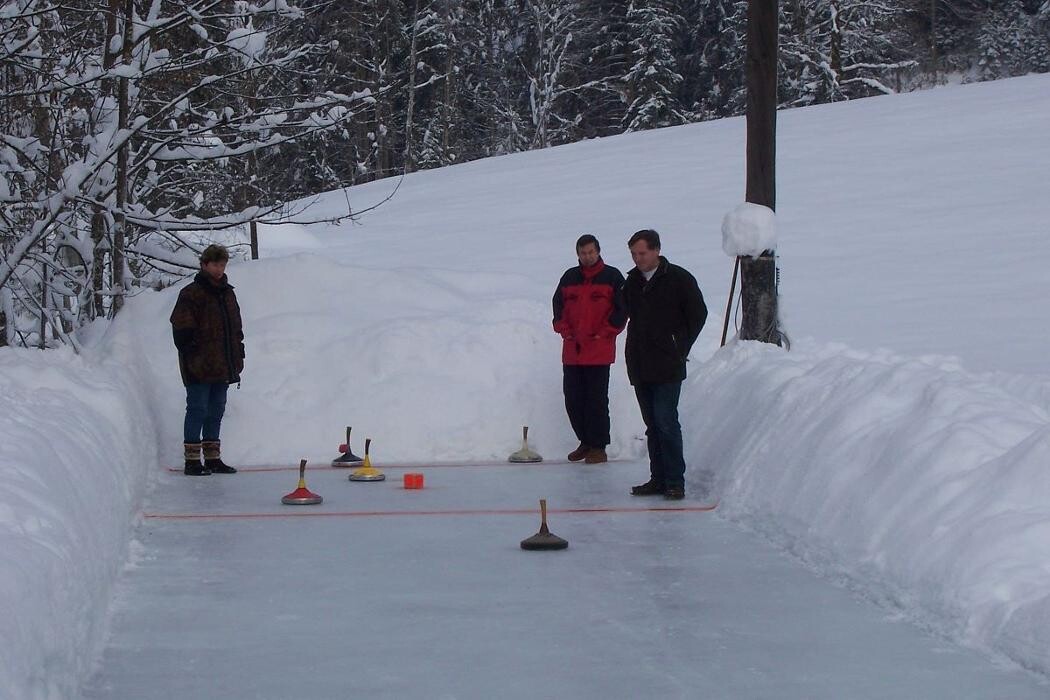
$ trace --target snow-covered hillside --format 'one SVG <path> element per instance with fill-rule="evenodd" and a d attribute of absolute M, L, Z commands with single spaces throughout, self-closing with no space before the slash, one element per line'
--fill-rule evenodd
<path fill-rule="evenodd" d="M 348 424 L 384 459 L 502 458 L 518 446 L 523 424 L 538 451 L 555 455 L 575 446 L 562 407 L 558 338 L 550 329 L 550 298 L 561 271 L 575 263 L 573 241 L 584 231 L 600 237 L 606 262 L 628 270 L 627 237 L 640 227 L 660 230 L 666 256 L 696 273 L 712 314 L 694 352 L 682 403 L 690 483 L 713 476 L 722 515 L 763 533 L 816 568 L 933 630 L 1044 675 L 1050 674 L 1050 384 L 1046 355 L 1050 203 L 1044 192 L 1050 149 L 1050 75 L 788 111 L 779 116 L 778 218 L 782 312 L 792 351 L 744 342 L 717 349 L 733 262 L 721 252 L 721 220 L 743 197 L 743 119 L 712 122 L 491 159 L 407 176 L 392 199 L 353 223 L 264 226 L 261 261 L 233 263 L 228 270 L 244 311 L 248 363 L 240 389 L 231 391 L 223 435 L 224 455 L 234 465 L 328 460 Z M 58 698 L 72 695 L 99 649 L 112 582 L 134 550 L 127 544 L 142 495 L 160 469 L 181 459 L 182 391 L 167 321 L 176 289 L 137 296 L 112 326 L 96 328 L 85 355 L 0 350 L 0 620 L 0 697 Z M 642 455 L 642 425 L 621 364 L 616 365 L 611 386 L 612 456 Z M 371 206 L 392 193 L 392 179 L 322 196 L 302 218 L 320 219 Z"/>

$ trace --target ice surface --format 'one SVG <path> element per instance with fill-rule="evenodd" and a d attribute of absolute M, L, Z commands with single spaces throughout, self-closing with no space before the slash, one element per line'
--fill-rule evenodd
<path fill-rule="evenodd" d="M 708 512 L 657 510 L 708 502 L 691 493 L 683 503 L 628 496 L 630 485 L 646 477 L 647 465 L 634 462 L 601 466 L 557 465 L 424 468 L 426 489 L 408 492 L 401 487 L 403 469 L 390 469 L 387 481 L 373 484 L 348 483 L 345 469 L 308 470 L 308 486 L 326 499 L 313 509 L 280 506 L 278 497 L 295 484 L 296 471 L 243 473 L 231 478 L 166 476 L 151 497 L 139 536 L 148 555 L 121 583 L 114 629 L 100 672 L 88 685 L 84 699 L 240 698 L 806 698 L 810 700 L 1046 698 L 1047 689 L 1021 671 L 999 668 L 974 653 L 936 639 L 815 575 L 781 552 Z M 538 497 L 548 498 L 550 531 L 570 541 L 567 551 L 524 552 L 518 542 L 539 529 Z M 166 519 L 149 515 L 212 514 L 230 518 Z M 624 509 L 611 512 L 563 512 L 590 508 Z"/>

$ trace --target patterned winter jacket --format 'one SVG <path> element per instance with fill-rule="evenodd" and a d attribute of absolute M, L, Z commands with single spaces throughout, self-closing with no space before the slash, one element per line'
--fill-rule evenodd
<path fill-rule="evenodd" d="M 225 275 L 218 284 L 212 282 L 202 270 L 195 276 L 194 281 L 182 289 L 170 318 L 172 326 L 174 342 L 178 350 L 180 369 L 184 384 L 205 383 L 235 383 L 240 381 L 245 355 L 240 309 L 233 289 Z"/>
<path fill-rule="evenodd" d="M 615 361 L 616 336 L 624 329 L 627 317 L 621 293 L 624 277 L 617 268 L 606 265 L 600 258 L 596 264 L 587 268 L 579 266 L 571 268 L 564 273 L 553 296 L 553 327 L 563 338 L 562 363 L 568 365 L 609 365 Z"/>

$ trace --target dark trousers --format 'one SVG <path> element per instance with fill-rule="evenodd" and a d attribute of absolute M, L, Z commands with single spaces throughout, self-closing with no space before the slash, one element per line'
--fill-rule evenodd
<path fill-rule="evenodd" d="M 566 410 L 573 430 L 582 444 L 594 448 L 604 448 L 610 443 L 610 425 L 608 391 L 610 372 L 610 365 L 563 365 L 563 388 Z"/>
<path fill-rule="evenodd" d="M 198 443 L 204 441 L 219 441 L 220 426 L 226 404 L 228 387 L 227 383 L 202 383 L 188 385 L 186 389 L 187 395 L 184 425 L 184 443 Z"/>
<path fill-rule="evenodd" d="M 651 384 L 635 384 L 635 392 L 646 428 L 647 443 L 652 479 L 666 487 L 675 487 L 684 486 L 684 473 L 686 468 L 683 451 L 683 439 L 678 414 L 678 406 L 681 389 L 681 382 Z"/>

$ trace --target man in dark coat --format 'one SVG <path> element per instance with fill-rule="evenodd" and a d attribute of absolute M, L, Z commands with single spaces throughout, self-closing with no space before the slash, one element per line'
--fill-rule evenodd
<path fill-rule="evenodd" d="M 226 402 L 228 385 L 239 381 L 245 357 L 241 316 L 235 293 L 224 272 L 230 256 L 224 246 L 210 245 L 203 252 L 200 259 L 201 269 L 192 282 L 182 289 L 171 315 L 174 342 L 178 351 L 180 369 L 187 396 L 184 424 L 185 475 L 234 474 L 237 470 L 223 463 L 221 458 L 219 433 Z M 205 462 L 200 462 L 203 447 Z"/>
<path fill-rule="evenodd" d="M 576 249 L 579 265 L 566 271 L 561 278 L 553 297 L 553 328 L 562 336 L 563 388 L 566 410 L 572 427 L 581 444 L 567 456 L 570 461 L 584 460 L 588 465 L 607 462 L 606 446 L 610 443 L 610 424 L 608 400 L 610 365 L 614 362 L 616 338 L 627 322 L 621 294 L 624 278 L 619 270 L 604 263 L 600 255 L 600 245 L 595 236 L 586 233 L 577 240 Z"/>
<path fill-rule="evenodd" d="M 661 256 L 659 234 L 652 230 L 640 230 L 631 237 L 628 244 L 636 267 L 629 272 L 624 287 L 624 295 L 630 320 L 627 331 L 625 357 L 629 379 L 634 388 L 646 429 L 651 477 L 647 483 L 632 488 L 632 495 L 662 495 L 672 500 L 684 499 L 684 477 L 685 467 L 682 433 L 678 415 L 678 405 L 689 353 L 706 321 L 707 309 L 697 282 L 692 274 Z"/>

